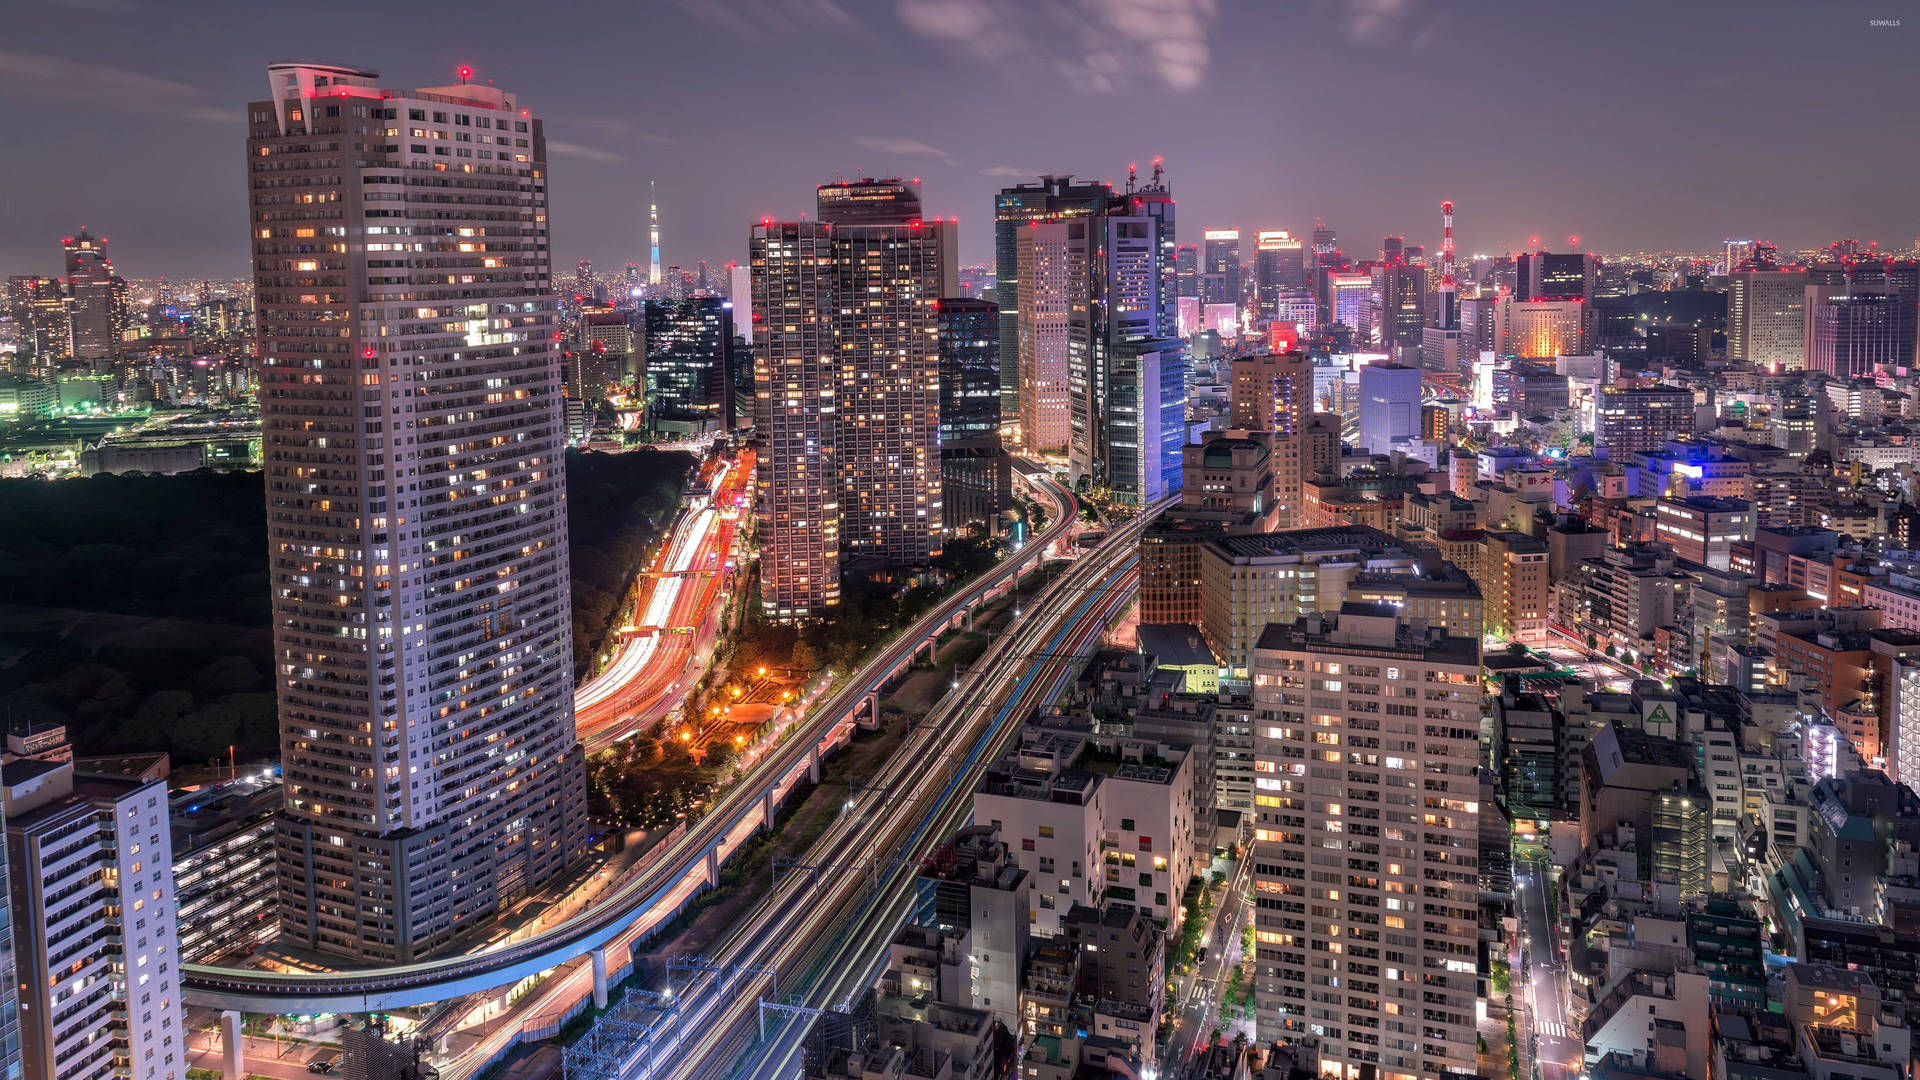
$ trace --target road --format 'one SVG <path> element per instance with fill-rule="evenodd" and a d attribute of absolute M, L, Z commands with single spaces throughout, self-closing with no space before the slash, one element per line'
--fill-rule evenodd
<path fill-rule="evenodd" d="M 1227 1024 L 1214 1022 L 1219 999 L 1228 980 L 1231 968 L 1240 961 L 1240 931 L 1245 922 L 1250 876 L 1250 845 L 1242 844 L 1242 856 L 1203 937 L 1208 953 L 1205 961 L 1198 964 L 1169 991 L 1181 1003 L 1162 1075 L 1175 1079 L 1201 1068 L 1205 1061 L 1194 1052 L 1205 1047 L 1207 1036 L 1215 1025 L 1225 1030 Z"/>
<path fill-rule="evenodd" d="M 1011 630 L 998 638 L 856 797 L 809 851 L 807 862 L 827 869 L 790 874 L 709 956 L 735 974 L 700 976 L 674 989 L 676 1016 L 643 1041 L 620 1043 L 620 1075 L 676 1079 L 713 1074 L 750 1051 L 742 1077 L 785 1078 L 797 1067 L 805 1018 L 769 1016 L 765 1038 L 760 1037 L 758 1003 L 763 996 L 816 1008 L 836 1006 L 870 983 L 906 910 L 919 864 L 971 816 L 971 794 L 981 774 L 1017 740 L 1021 722 L 1032 708 L 1058 696 L 1108 624 L 1127 609 L 1138 585 L 1132 557 L 1138 522 L 1117 529 L 1046 589 Z"/>
<path fill-rule="evenodd" d="M 1517 998 L 1523 997 L 1532 1020 L 1531 1027 L 1536 1041 L 1534 1054 L 1543 1080 L 1569 1080 L 1583 1069 L 1584 1043 L 1577 1033 L 1569 1030 L 1569 996 L 1565 969 L 1560 960 L 1556 932 L 1549 917 L 1545 890 L 1550 887 L 1550 863 L 1542 856 L 1519 865 L 1515 883 L 1521 910 L 1522 967 L 1516 969 L 1514 991 Z"/>
<path fill-rule="evenodd" d="M 589 754 L 658 723 L 683 701 L 689 680 L 698 676 L 712 652 L 739 521 L 745 512 L 753 469 L 753 452 L 742 450 L 735 459 L 722 459 L 709 486 L 710 494 L 689 496 L 669 538 L 642 577 L 634 627 L 612 660 L 598 675 L 579 686 L 575 695 L 576 732 Z"/>
<path fill-rule="evenodd" d="M 243 1036 L 244 1066 L 249 1076 L 282 1080 L 305 1080 L 309 1075 L 306 1070 L 307 1062 L 322 1055 L 332 1058 L 338 1056 L 338 1048 L 253 1036 Z M 213 1032 L 193 1032 L 189 1038 L 187 1059 L 188 1067 L 218 1072 L 224 1066 L 219 1037 Z"/>

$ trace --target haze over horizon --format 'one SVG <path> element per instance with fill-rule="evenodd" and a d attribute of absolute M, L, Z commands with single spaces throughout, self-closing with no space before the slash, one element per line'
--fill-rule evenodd
<path fill-rule="evenodd" d="M 646 181 L 658 181 L 665 263 L 741 260 L 751 221 L 811 213 L 813 186 L 843 174 L 922 176 L 929 213 L 960 219 L 962 262 L 990 260 L 992 193 L 1049 171 L 1123 182 L 1128 162 L 1164 155 L 1186 242 L 1208 227 L 1310 229 L 1319 216 L 1362 258 L 1388 233 L 1436 246 L 1440 199 L 1455 200 L 1462 255 L 1520 249 L 1531 235 L 1596 251 L 1709 250 L 1725 236 L 1764 237 L 1790 250 L 1848 236 L 1904 249 L 1920 231 L 1904 188 L 1920 163 L 1920 147 L 1878 102 L 1907 100 L 1913 29 L 1872 25 L 1890 14 L 1884 2 L 1537 5 L 1496 2 L 1455 10 L 1427 0 L 1321 0 L 1274 6 L 1211 0 L 686 0 L 609 13 L 585 5 L 555 4 L 539 22 L 495 0 L 472 3 L 457 20 L 424 8 L 342 0 L 324 20 L 304 10 L 209 0 L 189 19 L 153 0 L 44 0 L 13 13 L 0 55 L 0 94 L 19 104 L 0 194 L 0 265 L 6 273 L 58 273 L 59 239 L 84 225 L 111 238 L 117 266 L 130 277 L 245 275 L 243 107 L 265 95 L 265 66 L 288 58 L 371 67 L 395 88 L 447 84 L 460 64 L 512 91 L 548 125 L 556 271 L 587 257 L 603 268 L 646 259 Z"/>

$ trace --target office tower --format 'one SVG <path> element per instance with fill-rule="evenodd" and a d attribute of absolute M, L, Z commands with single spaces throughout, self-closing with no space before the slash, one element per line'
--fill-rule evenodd
<path fill-rule="evenodd" d="M 1307 287 L 1303 243 L 1285 230 L 1262 230 L 1256 236 L 1255 283 L 1257 314 L 1261 320 L 1273 320 L 1279 318 L 1278 300 L 1282 294 L 1304 291 Z"/>
<path fill-rule="evenodd" d="M 104 250 L 106 240 L 94 238 L 83 228 L 76 236 L 64 238 L 65 278 L 68 295 L 69 337 L 68 354 L 74 359 L 87 361 L 97 370 L 104 370 L 117 351 L 117 339 L 113 330 L 113 267 Z"/>
<path fill-rule="evenodd" d="M 1018 280 L 1018 235 L 1028 224 L 1088 215 L 1112 193 L 1111 185 L 1094 182 L 1073 184 L 1071 174 L 1050 174 L 1041 177 L 1038 183 L 1024 183 L 1002 190 L 995 198 L 996 299 L 1000 312 L 1000 357 L 1002 377 L 1002 412 L 1008 416 L 1024 416 L 1019 396 L 1020 346 L 1017 321 L 1021 310 Z"/>
<path fill-rule="evenodd" d="M 1174 293 L 1175 206 L 1157 164 L 1148 184 L 1109 194 L 1091 219 L 1067 222 L 1069 256 L 1084 273 L 1086 303 L 1069 311 L 1069 475 L 1074 483 L 1102 493 L 1122 506 L 1146 506 L 1179 488 L 1180 448 L 1185 442 L 1186 354 L 1176 335 Z"/>
<path fill-rule="evenodd" d="M 1722 264 L 1723 273 L 1731 274 L 1754 256 L 1757 250 L 1764 248 L 1771 251 L 1773 246 L 1762 241 L 1740 240 L 1729 238 L 1724 241 L 1725 252 Z"/>
<path fill-rule="evenodd" d="M 77 776 L 70 755 L 67 760 L 14 760 L 3 767 L 9 897 L 15 930 L 13 958 L 18 988 L 20 1060 L 30 1080 L 106 1080 L 110 1077 L 180 1080 L 186 1076 L 186 1038 L 178 980 L 179 961 L 166 781 L 142 776 Z"/>
<path fill-rule="evenodd" d="M 1419 348 L 1427 321 L 1428 274 L 1425 265 L 1396 261 L 1373 269 L 1373 290 L 1380 297 L 1378 343 L 1389 352 L 1411 351 Z"/>
<path fill-rule="evenodd" d="M 1043 455 L 1065 455 L 1069 433 L 1069 376 L 1071 355 L 1069 316 L 1076 288 L 1084 288 L 1085 274 L 1077 273 L 1069 249 L 1066 222 L 1035 222 L 1019 230 L 1017 284 L 1020 309 L 1017 317 L 1020 420 L 1023 446 L 1028 453 Z"/>
<path fill-rule="evenodd" d="M 1374 339 L 1375 320 L 1372 278 L 1367 273 L 1329 271 L 1323 275 L 1327 296 L 1327 304 L 1322 310 L 1322 325 L 1338 323 L 1352 330 L 1356 344 L 1371 343 Z"/>
<path fill-rule="evenodd" d="M 1586 355 L 1589 338 L 1591 305 L 1579 300 L 1544 300 L 1518 301 L 1504 294 L 1496 298 L 1493 308 L 1495 351 L 1524 358 L 1551 359 L 1560 356 Z"/>
<path fill-rule="evenodd" d="M 1727 355 L 1730 359 L 1772 369 L 1788 369 L 1804 367 L 1807 271 L 1782 269 L 1773 264 L 1770 257 L 1763 261 L 1756 257 L 1736 264 L 1730 275 L 1728 294 Z M 1764 245 L 1760 250 L 1770 256 L 1772 248 Z"/>
<path fill-rule="evenodd" d="M 1317 1037 L 1322 1076 L 1413 1078 L 1467 1077 L 1475 1074 L 1478 930 L 1480 651 L 1478 637 L 1455 637 L 1400 621 L 1387 605 L 1347 604 L 1338 615 L 1317 615 L 1265 629 L 1252 656 L 1256 733 L 1255 890 L 1265 901 L 1255 909 L 1257 1042 Z"/>
<path fill-rule="evenodd" d="M 732 373 L 734 366 L 735 310 L 731 302 L 715 296 L 699 296 L 674 304 L 647 302 L 646 306 L 645 383 L 647 390 L 646 422 L 650 430 L 662 434 L 685 436 L 732 431 L 734 424 Z"/>
<path fill-rule="evenodd" d="M 1808 285 L 1805 290 L 1805 368 L 1810 371 L 1819 371 L 1840 379 L 1874 375 L 1881 365 L 1911 365 L 1914 360 L 1916 306 L 1892 291 L 1850 284 L 1843 287 Z"/>
<path fill-rule="evenodd" d="M 1689 390 L 1667 386 L 1641 388 L 1604 385 L 1595 394 L 1595 446 L 1604 447 L 1609 460 L 1625 461 L 1633 452 L 1661 450 L 1669 440 L 1693 434 L 1695 417 L 1693 392 Z"/>
<path fill-rule="evenodd" d="M 1203 305 L 1220 304 L 1239 304 L 1241 296 L 1241 271 L 1239 251 L 1240 235 L 1238 229 L 1209 229 L 1204 232 L 1204 257 L 1200 280 L 1200 295 Z"/>
<path fill-rule="evenodd" d="M 1660 498 L 1654 507 L 1655 539 L 1670 546 L 1676 557 L 1696 565 L 1724 571 L 1731 567 L 1733 544 L 1753 539 L 1755 529 L 1754 504 L 1744 499 L 1704 495 Z"/>
<path fill-rule="evenodd" d="M 1597 262 L 1592 254 L 1536 252 L 1521 253 L 1516 259 L 1517 279 L 1515 298 L 1521 301 L 1589 301 L 1593 298 L 1597 279 Z"/>
<path fill-rule="evenodd" d="M 575 737 L 561 381 L 547 236 L 546 151 L 542 122 L 520 110 L 512 92 L 466 82 L 414 91 L 380 88 L 371 70 L 284 63 L 269 68 L 271 99 L 250 104 L 249 183 L 276 664 L 286 797 L 279 841 L 282 937 L 300 946 L 384 964 L 441 952 L 490 913 L 568 868 L 586 843 L 584 758 Z M 437 249 L 428 261 L 396 257 L 418 242 Z M 376 146 L 342 162 L 338 145 L 357 140 Z M 387 142 L 389 127 L 428 133 Z M 340 328 L 316 338 L 317 323 Z"/>
<path fill-rule="evenodd" d="M 1308 262 L 1309 268 L 1318 267 L 1326 261 L 1326 257 L 1337 253 L 1338 247 L 1336 230 L 1317 218 L 1312 233 Z"/>
<path fill-rule="evenodd" d="M 1200 260 L 1198 246 L 1191 244 L 1178 244 L 1176 250 L 1175 262 L 1176 270 L 1176 296 L 1182 298 L 1193 298 L 1197 303 L 1200 296 L 1199 270 Z"/>
<path fill-rule="evenodd" d="M 1312 412 L 1313 365 L 1303 352 L 1260 354 L 1234 358 L 1230 363 L 1230 427 L 1268 433 L 1272 439 L 1272 472 L 1274 479 L 1275 529 L 1290 529 L 1304 526 L 1303 497 L 1306 417 Z"/>
<path fill-rule="evenodd" d="M 925 566 L 941 549 L 943 514 L 940 470 L 938 301 L 958 281 L 950 223 L 922 217 L 919 184 L 901 179 L 864 179 L 818 187 L 815 222 L 761 222 L 751 236 L 753 308 L 762 318 L 755 349 L 757 405 L 763 452 L 757 472 L 763 610 L 778 622 L 813 618 L 838 604 L 840 559 L 864 556 L 892 566 Z"/>
<path fill-rule="evenodd" d="M 1369 454 L 1391 454 L 1397 440 L 1413 440 L 1419 437 L 1419 413 L 1421 401 L 1422 375 L 1420 369 L 1396 364 L 1374 363 L 1359 368 L 1360 407 L 1359 412 L 1358 445 Z"/>
<path fill-rule="evenodd" d="M 762 609 L 768 617 L 784 622 L 816 616 L 839 604 L 839 505 L 834 403 L 839 386 L 835 332 L 838 320 L 831 230 L 819 222 L 764 223 L 753 230 L 750 243 L 753 308 L 761 317 L 755 348 L 756 436 L 761 447 L 756 476 Z"/>
<path fill-rule="evenodd" d="M 949 533 L 963 529 L 996 534 L 1001 515 L 1011 508 L 1011 459 L 1002 446 L 998 341 L 998 309 L 994 303 L 965 297 L 941 298 L 938 308 L 940 464 L 946 528 Z"/>

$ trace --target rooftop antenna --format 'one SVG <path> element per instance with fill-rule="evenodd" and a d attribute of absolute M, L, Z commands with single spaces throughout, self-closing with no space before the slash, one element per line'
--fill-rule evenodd
<path fill-rule="evenodd" d="M 1161 188 L 1163 180 L 1163 174 L 1164 156 L 1157 155 L 1151 159 L 1152 170 L 1151 175 L 1151 183 L 1154 188 Z"/>
<path fill-rule="evenodd" d="M 1128 168 L 1128 176 L 1126 188 L 1128 194 L 1134 193 L 1136 189 L 1137 167 L 1137 162 L 1130 162 Z"/>

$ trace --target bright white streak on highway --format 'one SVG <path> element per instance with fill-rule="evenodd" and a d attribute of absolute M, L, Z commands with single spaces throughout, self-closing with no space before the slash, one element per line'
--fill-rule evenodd
<path fill-rule="evenodd" d="M 677 602 L 685 573 L 692 570 L 695 557 L 704 547 L 716 516 L 707 495 L 689 504 L 694 512 L 675 533 L 669 552 L 664 576 L 656 579 L 647 608 L 638 625 L 661 628 Z M 657 647 L 657 633 L 636 637 L 623 645 L 612 663 L 598 675 L 577 689 L 575 700 L 576 712 L 596 705 L 616 692 L 645 670 Z M 713 478 L 710 490 L 718 490 L 730 466 L 723 464 Z"/>

